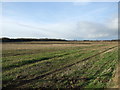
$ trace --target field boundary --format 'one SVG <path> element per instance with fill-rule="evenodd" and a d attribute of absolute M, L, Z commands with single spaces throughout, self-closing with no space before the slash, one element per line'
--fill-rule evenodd
<path fill-rule="evenodd" d="M 32 79 L 26 80 L 14 80 L 12 84 L 6 86 L 5 88 L 16 88 L 23 85 L 31 82 L 35 80 L 40 79 L 52 74 L 67 68 L 77 64 L 81 62 L 86 61 L 96 56 L 106 52 L 109 50 L 113 49 L 119 46 L 114 46 L 112 47 L 111 47 L 105 50 L 93 55 L 88 57 L 76 62 L 65 66 L 60 68 L 46 73 L 36 77 Z M 4 90 L 4 87 L 3 88 Z"/>

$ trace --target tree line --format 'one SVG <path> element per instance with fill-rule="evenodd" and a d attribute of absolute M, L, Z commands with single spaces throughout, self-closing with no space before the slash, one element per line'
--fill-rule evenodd
<path fill-rule="evenodd" d="M 40 39 L 26 38 L 18 38 L 14 39 L 3 37 L 5 38 L 0 38 L 0 41 L 3 42 L 20 42 L 33 41 L 67 41 L 63 39 L 50 39 L 46 38 Z"/>
<path fill-rule="evenodd" d="M 120 39 L 108 40 L 70 40 L 60 39 L 56 39 L 42 38 L 38 39 L 30 38 L 16 38 L 16 39 L 4 37 L 2 38 L 0 38 L 0 42 L 21 42 L 34 41 L 120 41 Z"/>

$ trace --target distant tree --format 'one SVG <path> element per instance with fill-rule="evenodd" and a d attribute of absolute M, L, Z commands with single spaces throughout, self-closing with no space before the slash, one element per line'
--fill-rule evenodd
<path fill-rule="evenodd" d="M 5 38 L 1 38 L 1 41 L 4 42 L 20 42 L 33 41 L 66 41 L 68 40 L 60 39 L 50 39 L 46 38 L 42 39 L 35 39 L 31 38 L 27 39 L 28 38 L 22 38 L 12 39 L 4 37 Z"/>

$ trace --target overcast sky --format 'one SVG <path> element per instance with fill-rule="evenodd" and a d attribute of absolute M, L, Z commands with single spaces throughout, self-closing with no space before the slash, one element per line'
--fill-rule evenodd
<path fill-rule="evenodd" d="M 95 40 L 113 39 L 117 39 L 118 33 L 118 3 L 116 2 L 68 2 L 10 2 L 12 3 L 4 2 L 2 5 L 2 13 L 3 19 L 2 26 L 2 36 L 6 37 L 15 38 L 42 38 L 52 38 L 71 39 L 82 40 L 86 39 Z"/>

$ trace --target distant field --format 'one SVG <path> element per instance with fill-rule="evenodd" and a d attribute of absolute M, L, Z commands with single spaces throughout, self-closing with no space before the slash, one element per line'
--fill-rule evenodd
<path fill-rule="evenodd" d="M 114 87 L 116 83 L 113 83 L 113 79 L 115 76 L 118 60 L 118 43 L 116 42 L 98 42 L 92 41 L 94 42 L 86 41 L 40 41 L 42 42 L 39 41 L 35 42 L 17 42 L 11 43 L 13 42 L 7 43 L 3 43 L 2 46 L 2 67 L 3 73 L 2 71 L 3 87 L 6 88 L 107 88 Z"/>

